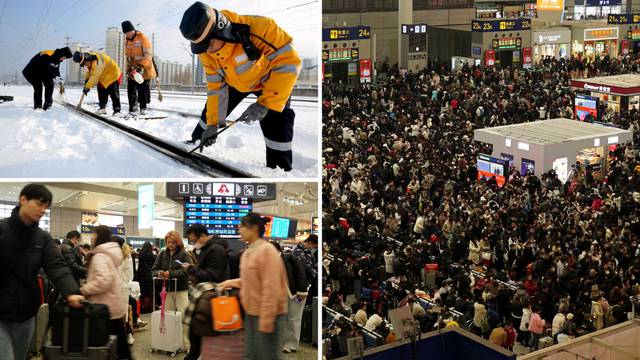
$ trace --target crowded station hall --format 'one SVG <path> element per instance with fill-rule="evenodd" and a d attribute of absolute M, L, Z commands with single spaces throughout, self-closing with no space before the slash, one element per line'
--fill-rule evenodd
<path fill-rule="evenodd" d="M 367 350 L 400 342 L 390 310 L 407 306 L 421 334 L 454 327 L 463 329 L 493 344 L 521 355 L 622 324 L 634 317 L 640 286 L 640 158 L 637 153 L 640 118 L 637 107 L 615 111 L 600 102 L 598 118 L 587 117 L 586 122 L 633 131 L 632 141 L 611 145 L 597 164 L 577 158 L 562 178 L 554 168 L 519 166 L 506 160 L 505 170 L 482 176 L 481 154 L 496 155 L 495 145 L 474 140 L 475 130 L 561 118 L 574 119 L 574 98 L 582 91 L 571 87 L 571 80 L 640 72 L 640 57 L 633 54 L 615 57 L 605 56 L 593 60 L 577 57 L 543 59 L 530 68 L 465 63 L 452 69 L 450 64 L 428 60 L 425 67 L 412 71 L 384 60 L 375 64 L 376 81 L 349 84 L 329 78 L 323 82 L 323 292 L 323 354 L 330 359 L 347 355 L 352 345 L 348 340 L 361 337 Z"/>

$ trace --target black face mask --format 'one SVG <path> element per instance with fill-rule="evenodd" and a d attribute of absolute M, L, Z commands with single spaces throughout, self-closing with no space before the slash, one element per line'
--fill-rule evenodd
<path fill-rule="evenodd" d="M 261 54 L 260 52 L 250 40 L 250 26 L 245 24 L 231 23 L 225 15 L 220 12 L 216 11 L 217 21 L 215 25 L 215 29 L 212 33 L 212 38 L 218 39 L 227 42 L 241 44 L 249 60 L 255 60 L 259 58 Z"/>

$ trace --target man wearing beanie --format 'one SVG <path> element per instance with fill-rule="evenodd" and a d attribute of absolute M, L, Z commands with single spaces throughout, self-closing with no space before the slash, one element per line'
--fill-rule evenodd
<path fill-rule="evenodd" d="M 114 114 L 119 113 L 121 108 L 119 93 L 119 85 L 121 81 L 121 71 L 116 62 L 107 55 L 101 52 L 89 52 L 91 53 L 76 52 L 73 56 L 73 60 L 86 68 L 86 79 L 83 91 L 84 95 L 88 94 L 90 89 L 97 84 L 98 90 L 99 110 L 95 113 L 100 114 L 106 114 L 106 106 L 109 98 L 111 97 Z"/>
<path fill-rule="evenodd" d="M 54 50 L 44 50 L 35 55 L 26 66 L 22 72 L 27 81 L 34 87 L 34 109 L 41 109 L 46 110 L 51 107 L 53 101 L 52 97 L 55 77 L 60 77 L 59 66 L 63 60 L 73 56 L 71 49 L 67 47 Z M 42 102 L 42 89 L 43 85 L 45 89 L 44 97 L 45 95 L 44 106 Z"/>
<path fill-rule="evenodd" d="M 198 56 L 205 69 L 207 84 L 207 103 L 202 113 L 200 121 L 193 132 L 191 142 L 200 141 L 200 150 L 216 142 L 219 127 L 224 126 L 226 118 L 243 99 L 253 92 L 257 97 L 257 101 L 249 106 L 237 120 L 248 123 L 259 122 L 263 133 L 266 147 L 266 166 L 272 168 L 279 167 L 286 171 L 290 171 L 292 167 L 292 142 L 295 113 L 289 106 L 291 94 L 299 72 L 301 61 L 292 44 L 293 38 L 268 17 L 239 15 L 231 11 L 214 9 L 201 2 L 196 2 L 185 11 L 181 22 L 180 29 L 184 37 L 190 41 L 192 52 Z"/>
<path fill-rule="evenodd" d="M 122 30 L 125 36 L 125 51 L 127 63 L 126 73 L 127 75 L 127 88 L 129 107 L 129 112 L 133 113 L 140 110 L 141 115 L 145 113 L 150 91 L 150 81 L 157 76 L 156 70 L 153 63 L 152 57 L 153 51 L 151 43 L 145 35 L 135 29 L 133 24 L 129 20 L 122 22 Z M 134 77 L 136 73 L 142 74 L 143 83 L 138 83 Z"/>

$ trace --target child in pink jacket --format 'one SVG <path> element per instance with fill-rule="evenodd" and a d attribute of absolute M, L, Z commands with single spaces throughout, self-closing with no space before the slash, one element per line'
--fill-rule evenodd
<path fill-rule="evenodd" d="M 127 310 L 128 299 L 124 298 L 121 288 L 122 281 L 119 267 L 123 260 L 122 250 L 118 243 L 111 240 L 112 236 L 109 228 L 105 226 L 99 226 L 94 229 L 92 242 L 93 248 L 88 257 L 88 269 L 87 282 L 81 287 L 81 291 L 91 303 L 104 304 L 108 306 L 111 320 L 111 334 L 117 336 L 117 351 L 119 359 L 132 359 L 127 341 L 125 326 L 125 317 Z"/>

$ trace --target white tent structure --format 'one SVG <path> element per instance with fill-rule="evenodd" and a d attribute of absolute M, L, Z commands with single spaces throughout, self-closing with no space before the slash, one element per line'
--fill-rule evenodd
<path fill-rule="evenodd" d="M 608 153 L 611 146 L 631 142 L 633 138 L 632 131 L 604 125 L 584 122 L 563 118 L 552 119 L 497 127 L 478 129 L 474 131 L 474 140 L 493 145 L 492 156 L 498 158 L 510 160 L 510 166 L 514 167 L 523 174 L 528 170 L 533 171 L 535 175 L 540 175 L 554 168 L 562 182 L 567 180 L 571 167 L 576 161 L 589 162 L 594 168 L 604 173 L 606 170 Z"/>

